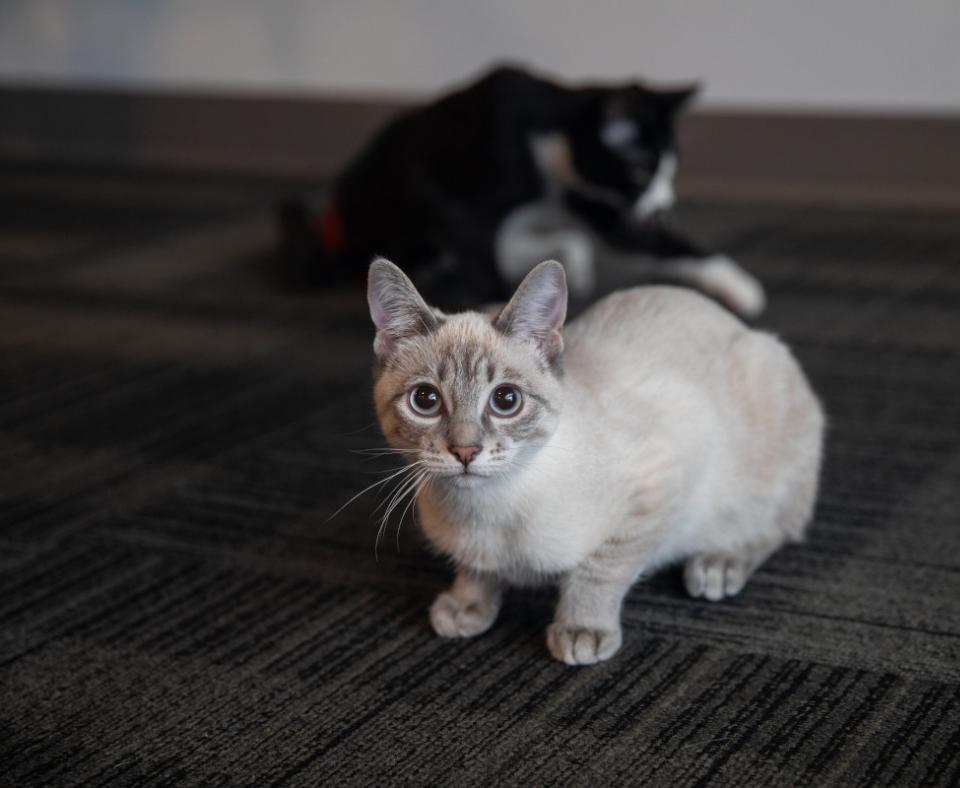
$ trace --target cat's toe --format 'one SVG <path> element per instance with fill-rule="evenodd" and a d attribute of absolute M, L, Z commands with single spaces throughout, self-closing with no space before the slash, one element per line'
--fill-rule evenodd
<path fill-rule="evenodd" d="M 464 604 L 451 592 L 442 592 L 435 600 L 430 609 L 430 621 L 435 632 L 442 637 L 453 638 L 463 638 L 476 636 L 488 630 L 492 625 L 496 617 L 497 610 L 491 606 L 487 606 L 476 602 Z"/>
<path fill-rule="evenodd" d="M 552 657 L 569 665 L 590 665 L 609 659 L 619 650 L 622 642 L 621 628 L 601 629 L 573 626 L 554 623 L 547 628 L 547 645 Z"/>
<path fill-rule="evenodd" d="M 719 555 L 702 555 L 691 558 L 685 566 L 684 577 L 686 587 L 689 594 L 694 597 L 703 597 L 711 601 L 718 601 L 726 597 L 732 596 L 740 592 L 748 579 L 748 570 L 746 562 L 735 557 Z"/>

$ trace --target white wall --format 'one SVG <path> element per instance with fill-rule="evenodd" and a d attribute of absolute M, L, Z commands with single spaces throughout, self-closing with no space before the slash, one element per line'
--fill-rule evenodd
<path fill-rule="evenodd" d="M 704 102 L 715 106 L 799 107 L 960 112 L 960 0 L 562 0 L 185 0 L 1 0 L 0 5 L 0 80 L 249 91 L 426 92 L 468 75 L 496 58 L 518 58 L 571 78 L 642 75 L 661 80 L 703 79 L 707 86 Z"/>

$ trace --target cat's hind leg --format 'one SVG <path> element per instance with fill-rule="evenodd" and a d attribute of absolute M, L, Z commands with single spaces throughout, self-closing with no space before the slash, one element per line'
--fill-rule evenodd
<path fill-rule="evenodd" d="M 628 262 L 656 278 L 672 279 L 694 287 L 718 300 L 743 318 L 752 319 L 760 315 L 766 306 L 766 297 L 763 287 L 757 279 L 728 257 L 721 254 L 708 254 L 684 235 L 661 224 L 635 223 L 598 233 L 604 242 L 604 256 L 611 260 Z"/>
<path fill-rule="evenodd" d="M 764 311 L 766 304 L 766 293 L 759 281 L 725 255 L 713 255 L 703 258 L 671 261 L 666 268 L 679 279 L 689 283 L 720 301 L 743 318 L 752 319 L 757 317 Z"/>
<path fill-rule="evenodd" d="M 750 576 L 763 563 L 781 546 L 782 542 L 757 543 L 735 552 L 719 552 L 699 554 L 687 560 L 684 569 L 684 580 L 687 591 L 693 597 L 702 597 L 712 601 L 718 601 L 737 594 L 742 590 Z"/>
<path fill-rule="evenodd" d="M 742 403 L 754 416 L 753 429 L 777 436 L 756 462 L 754 473 L 764 475 L 772 469 L 773 475 L 765 478 L 760 489 L 772 500 L 770 511 L 747 511 L 741 515 L 743 523 L 764 523 L 760 530 L 727 528 L 745 535 L 728 548 L 716 544 L 695 554 L 686 563 L 684 574 L 686 587 L 691 596 L 717 600 L 737 594 L 755 570 L 786 542 L 800 542 L 813 516 L 818 487 L 825 420 L 823 412 L 793 356 L 783 344 L 769 335 L 752 332 L 743 336 L 734 350 L 741 365 L 735 369 L 742 388 Z M 772 403 L 779 404 L 779 411 L 771 411 Z"/>
<path fill-rule="evenodd" d="M 564 266 L 570 294 L 576 298 L 585 298 L 592 294 L 595 286 L 595 248 L 593 240 L 569 215 L 554 206 L 535 203 L 517 208 L 501 222 L 495 237 L 495 253 L 497 270 L 502 279 L 512 287 L 516 286 L 533 267 L 547 259 L 556 259 Z"/>
<path fill-rule="evenodd" d="M 823 418 L 818 406 L 814 405 L 806 416 L 810 426 L 802 430 L 798 429 L 784 439 L 786 443 L 794 448 L 794 456 L 781 475 L 782 495 L 771 519 L 770 535 L 758 535 L 744 547 L 708 550 L 697 554 L 687 560 L 684 570 L 685 584 L 689 595 L 715 601 L 738 594 L 755 570 L 784 544 L 801 540 L 813 514 L 818 484 Z"/>
<path fill-rule="evenodd" d="M 502 600 L 502 585 L 494 578 L 460 569 L 450 589 L 439 594 L 430 608 L 430 621 L 435 632 L 442 637 L 459 638 L 476 636 L 488 630 L 494 622 L 499 612 Z"/>

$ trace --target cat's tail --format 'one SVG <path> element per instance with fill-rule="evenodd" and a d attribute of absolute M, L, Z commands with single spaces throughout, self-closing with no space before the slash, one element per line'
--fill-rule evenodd
<path fill-rule="evenodd" d="M 278 270 L 282 284 L 290 289 L 300 291 L 325 287 L 345 282 L 349 278 L 344 239 L 343 221 L 335 205 L 330 202 L 316 201 L 304 196 L 292 196 L 284 200 L 278 207 L 276 213 L 276 223 L 278 236 L 277 251 Z"/>

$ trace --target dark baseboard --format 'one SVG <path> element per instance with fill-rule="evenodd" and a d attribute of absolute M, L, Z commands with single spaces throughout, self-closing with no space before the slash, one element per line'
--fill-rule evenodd
<path fill-rule="evenodd" d="M 165 168 L 311 179 L 326 177 L 338 168 L 385 119 L 408 106 L 410 102 L 332 98 L 293 98 L 83 90 L 0 88 L 0 158 L 4 159 Z"/>
<path fill-rule="evenodd" d="M 0 159 L 7 162 L 92 164 L 159 168 L 315 180 L 328 177 L 391 115 L 415 105 L 414 101 L 394 98 L 350 98 L 317 96 L 267 97 L 0 87 Z M 905 116 L 702 110 L 691 112 L 682 126 L 683 159 L 679 188 L 687 196 L 732 200 L 796 202 L 960 209 L 960 116 Z"/>
<path fill-rule="evenodd" d="M 907 207 L 960 209 L 960 116 L 856 114 L 823 114 L 749 111 L 692 113 L 683 129 L 684 152 L 681 185 L 688 193 L 715 198 Z"/>

